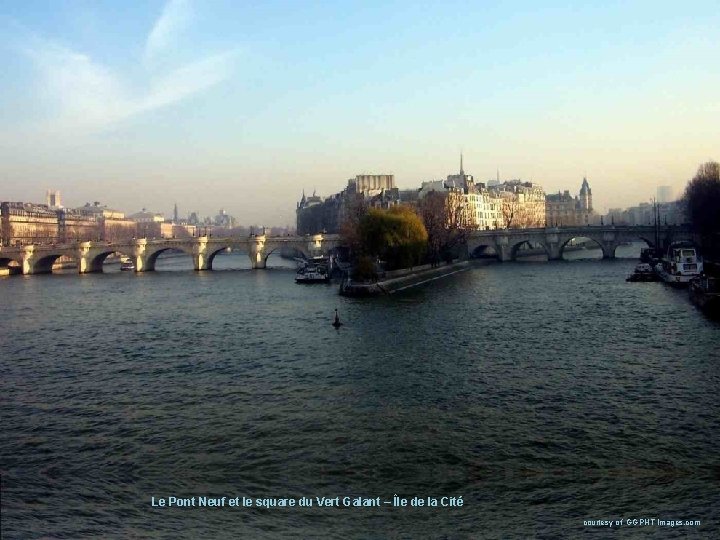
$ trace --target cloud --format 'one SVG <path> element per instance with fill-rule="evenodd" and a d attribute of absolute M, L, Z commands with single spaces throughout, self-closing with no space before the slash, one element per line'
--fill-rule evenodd
<path fill-rule="evenodd" d="M 103 131 L 129 118 L 180 102 L 226 80 L 232 73 L 234 63 L 238 55 L 236 51 L 225 51 L 187 63 L 175 70 L 159 74 L 146 75 L 144 71 L 140 71 L 143 80 L 133 80 L 95 61 L 88 55 L 73 50 L 65 46 L 35 37 L 23 49 L 38 71 L 41 81 L 40 91 L 46 103 L 51 105 L 51 122 L 40 127 L 41 131 L 64 133 L 82 133 Z"/>
<path fill-rule="evenodd" d="M 41 42 L 34 47 L 26 49 L 27 54 L 33 61 L 42 78 L 41 90 L 48 102 L 54 103 L 60 120 L 64 123 L 71 119 L 76 123 L 88 126 L 102 126 L 128 116 L 131 109 L 131 101 L 117 76 L 110 70 L 92 61 L 90 57 L 53 43 Z"/>
<path fill-rule="evenodd" d="M 192 12 L 189 0 L 169 0 L 165 5 L 161 14 L 148 36 L 145 47 L 143 59 L 146 65 L 152 64 L 156 57 L 160 54 L 172 43 L 175 38 L 184 28 L 188 26 L 192 16 Z"/>
<path fill-rule="evenodd" d="M 233 51 L 226 51 L 186 65 L 164 76 L 153 81 L 150 92 L 137 104 L 138 111 L 149 110 L 172 104 L 211 87 L 223 81 L 231 74 L 233 61 L 237 53 Z"/>

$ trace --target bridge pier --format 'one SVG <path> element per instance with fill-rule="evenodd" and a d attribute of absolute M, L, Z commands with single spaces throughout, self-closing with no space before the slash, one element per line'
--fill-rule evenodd
<path fill-rule="evenodd" d="M 77 252 L 78 270 L 78 274 L 95 273 L 99 273 L 103 271 L 103 260 L 98 258 L 97 250 L 92 250 L 92 242 L 84 242 L 79 245 Z"/>
<path fill-rule="evenodd" d="M 615 259 L 615 251 L 617 247 L 617 244 L 611 243 L 612 244 L 605 243 L 601 243 L 600 245 L 602 252 L 602 259 Z"/>
<path fill-rule="evenodd" d="M 201 254 L 193 254 L 193 265 L 195 271 L 202 271 L 211 270 L 209 258 L 205 254 L 199 253 Z"/>
<path fill-rule="evenodd" d="M 505 236 L 500 236 L 495 238 L 495 247 L 497 255 L 499 261 L 503 262 L 512 261 L 512 246 L 509 245 L 508 238 Z"/>
<path fill-rule="evenodd" d="M 207 244 L 208 242 L 208 236 L 197 238 L 197 242 L 193 247 L 193 255 L 192 253 L 194 270 L 199 271 L 211 270 L 211 259 Z"/>
<path fill-rule="evenodd" d="M 34 244 L 23 247 L 22 262 L 22 275 L 31 275 L 52 273 L 52 266 L 57 257 L 49 257 L 41 253 L 36 253 Z"/>
<path fill-rule="evenodd" d="M 154 271 L 154 263 L 151 262 L 147 253 L 147 239 L 136 239 L 133 260 L 136 273 L 150 271 Z"/>
<path fill-rule="evenodd" d="M 320 255 L 322 253 L 323 241 L 324 239 L 322 234 L 313 235 L 308 245 L 308 250 L 311 255 L 314 256 Z"/>
<path fill-rule="evenodd" d="M 265 244 L 266 238 L 265 234 L 260 236 L 251 237 L 248 253 L 251 263 L 252 269 L 265 269 L 266 267 Z"/>
<path fill-rule="evenodd" d="M 266 269 L 266 259 L 259 253 L 258 253 L 255 260 L 254 261 L 251 257 L 252 269 Z"/>
<path fill-rule="evenodd" d="M 561 260 L 562 258 L 562 245 L 559 238 L 558 234 L 556 232 L 552 232 L 545 235 L 545 244 L 548 257 L 548 261 Z"/>
<path fill-rule="evenodd" d="M 603 259 L 615 259 L 615 251 L 619 243 L 616 231 L 608 231 L 603 233 L 602 237 L 602 241 L 600 244 L 602 251 L 603 255 Z"/>

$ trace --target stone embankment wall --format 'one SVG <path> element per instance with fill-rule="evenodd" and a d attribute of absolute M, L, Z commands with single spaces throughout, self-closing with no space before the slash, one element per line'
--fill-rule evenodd
<path fill-rule="evenodd" d="M 345 296 L 366 297 L 390 294 L 419 285 L 466 270 L 471 262 L 465 260 L 452 263 L 442 263 L 438 266 L 426 265 L 393 271 L 385 272 L 377 282 L 371 283 L 354 282 L 344 279 L 340 286 L 340 294 Z"/>

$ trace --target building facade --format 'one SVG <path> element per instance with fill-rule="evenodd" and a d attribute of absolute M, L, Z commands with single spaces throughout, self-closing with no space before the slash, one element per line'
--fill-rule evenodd
<path fill-rule="evenodd" d="M 541 228 L 546 226 L 546 195 L 543 188 L 538 184 L 517 179 L 494 184 L 490 189 L 497 199 L 501 199 L 500 212 L 502 216 L 502 223 L 504 228 Z"/>
<path fill-rule="evenodd" d="M 592 197 L 592 191 L 586 178 L 584 178 L 578 196 L 573 197 L 568 190 L 554 194 L 550 194 L 546 196 L 546 223 L 548 227 L 563 226 L 581 226 L 594 224 L 598 224 L 598 216 L 594 211 Z"/>
<path fill-rule="evenodd" d="M 0 219 L 2 223 L 2 246 L 13 246 L 33 244 L 52 244 L 60 242 L 58 213 L 47 206 L 30 203 L 18 202 L 1 202 L 0 207 Z"/>
<path fill-rule="evenodd" d="M 83 241 L 104 241 L 115 242 L 129 240 L 138 236 L 136 221 L 125 218 L 123 213 L 95 205 L 88 205 L 76 209 L 56 208 L 31 203 L 15 202 L 2 202 L 0 206 L 0 223 L 2 231 L 0 235 L 2 245 L 50 244 Z"/>
<path fill-rule="evenodd" d="M 625 209 L 617 208 L 611 209 L 603 218 L 604 224 L 627 225 L 654 225 L 656 220 L 655 213 L 655 206 L 651 203 L 647 202 Z M 685 205 L 681 200 L 667 203 L 657 204 L 657 218 L 660 225 L 683 225 L 688 223 L 689 221 Z"/>
<path fill-rule="evenodd" d="M 473 176 L 465 173 L 463 165 L 463 159 L 461 154 L 459 174 L 448 174 L 445 180 L 435 180 L 422 183 L 419 192 L 419 197 L 424 198 L 428 193 L 435 192 L 443 193 L 448 197 L 459 197 L 462 202 L 465 226 L 470 229 L 496 229 L 502 227 L 502 216 L 501 212 L 502 200 L 482 183 L 475 183 Z"/>
<path fill-rule="evenodd" d="M 312 196 L 306 197 L 304 192 L 296 208 L 296 224 L 297 234 L 339 233 L 349 208 L 355 203 L 360 202 L 371 207 L 387 208 L 417 198 L 413 190 L 398 190 L 395 185 L 394 175 L 384 174 L 370 175 L 364 174 L 348 180 L 346 188 L 340 192 L 323 199 L 314 192 Z"/>

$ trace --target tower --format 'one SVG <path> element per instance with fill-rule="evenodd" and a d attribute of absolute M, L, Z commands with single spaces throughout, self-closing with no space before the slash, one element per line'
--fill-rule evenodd
<path fill-rule="evenodd" d="M 460 160 L 460 176 L 464 176 L 463 163 L 463 155 L 461 151 Z"/>
<path fill-rule="evenodd" d="M 60 192 L 59 190 L 47 190 L 46 195 L 46 203 L 48 207 L 53 208 L 58 208 L 62 207 Z"/>
<path fill-rule="evenodd" d="M 174 206 L 173 219 L 173 223 L 177 224 L 179 221 L 178 210 L 177 203 L 175 203 Z"/>
<path fill-rule="evenodd" d="M 586 177 L 584 177 L 583 180 L 579 195 L 581 211 L 582 210 L 586 212 L 593 212 L 592 201 L 592 192 Z"/>

